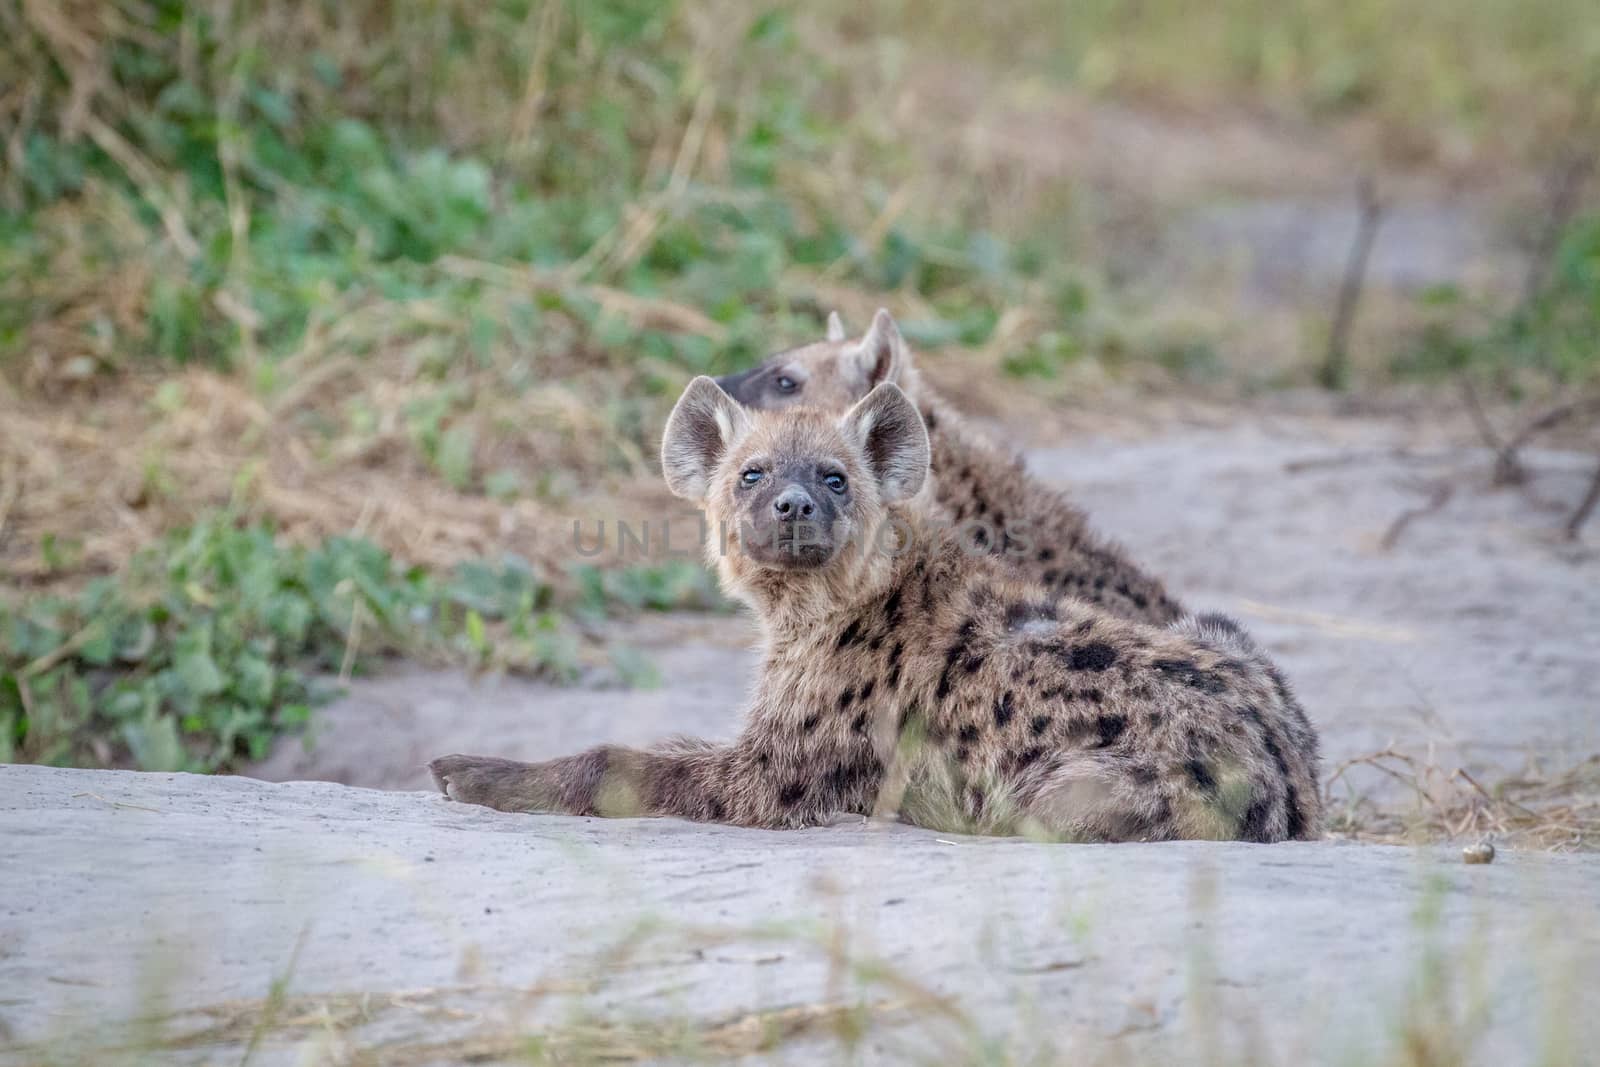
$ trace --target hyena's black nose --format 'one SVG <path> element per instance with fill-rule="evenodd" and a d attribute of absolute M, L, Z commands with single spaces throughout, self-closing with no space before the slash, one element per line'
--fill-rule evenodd
<path fill-rule="evenodd" d="M 790 486 L 782 491 L 773 503 L 774 515 L 781 520 L 792 520 L 810 518 L 816 508 L 814 502 L 806 491 L 799 486 Z"/>

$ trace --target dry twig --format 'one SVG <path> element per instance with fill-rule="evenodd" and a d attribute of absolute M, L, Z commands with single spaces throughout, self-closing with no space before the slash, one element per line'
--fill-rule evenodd
<path fill-rule="evenodd" d="M 1441 510 L 1453 496 L 1454 488 L 1447 484 L 1441 484 L 1434 487 L 1428 501 L 1423 504 L 1405 511 L 1395 519 L 1380 540 L 1380 547 L 1387 552 L 1393 550 L 1407 527 L 1416 519 Z"/>
<path fill-rule="evenodd" d="M 1323 385 L 1329 389 L 1342 387 L 1348 376 L 1348 354 L 1349 336 L 1358 310 L 1372 251 L 1383 216 L 1383 204 L 1379 197 L 1375 181 L 1370 176 L 1363 179 L 1358 186 L 1359 217 L 1357 230 L 1340 287 L 1326 355 L 1320 376 Z"/>

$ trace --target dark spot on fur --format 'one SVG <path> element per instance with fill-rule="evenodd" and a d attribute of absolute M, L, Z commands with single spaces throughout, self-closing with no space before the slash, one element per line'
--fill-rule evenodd
<path fill-rule="evenodd" d="M 972 724 L 968 724 L 961 727 L 957 736 L 960 741 L 968 743 L 976 741 L 978 739 L 980 732 L 977 726 Z"/>
<path fill-rule="evenodd" d="M 838 699 L 837 704 L 838 709 L 842 711 L 848 708 L 855 700 L 855 691 L 853 687 L 845 690 L 841 693 Z"/>
<path fill-rule="evenodd" d="M 726 811 L 725 806 L 719 798 L 714 796 L 709 798 L 707 805 L 707 810 L 711 820 L 719 822 L 726 818 Z"/>
<path fill-rule="evenodd" d="M 1056 584 L 1058 576 L 1058 571 L 1054 569 L 1047 569 L 1041 576 L 1041 581 L 1047 586 L 1052 586 Z"/>
<path fill-rule="evenodd" d="M 964 763 L 970 758 L 971 752 L 969 745 L 959 745 L 955 751 L 955 757 L 958 762 Z"/>
<path fill-rule="evenodd" d="M 891 648 L 888 656 L 887 663 L 888 674 L 886 680 L 886 687 L 891 690 L 897 689 L 900 679 L 900 661 L 903 650 L 902 642 L 896 642 Z"/>
<path fill-rule="evenodd" d="M 876 684 L 874 679 L 868 678 L 862 685 L 857 699 L 865 703 L 869 699 L 873 692 Z"/>
<path fill-rule="evenodd" d="M 761 751 L 756 754 L 756 762 L 762 767 L 766 767 L 770 762 L 770 754 L 765 751 Z"/>
<path fill-rule="evenodd" d="M 1088 687 L 1079 691 L 1078 698 L 1083 701 L 1094 704 L 1100 704 L 1103 699 L 1103 693 L 1099 688 L 1093 687 Z"/>
<path fill-rule="evenodd" d="M 1100 672 L 1110 668 L 1117 660 L 1116 650 L 1109 644 L 1102 642 L 1089 642 L 1072 647 L 1068 660 L 1068 666 L 1071 670 Z"/>
<path fill-rule="evenodd" d="M 861 619 L 855 619 L 840 635 L 836 644 L 836 649 L 841 650 L 846 648 L 860 640 Z"/>
<path fill-rule="evenodd" d="M 1217 789 L 1217 782 L 1209 769 L 1201 760 L 1191 759 L 1185 762 L 1184 767 L 1189 776 L 1196 786 L 1208 794 L 1214 795 Z"/>
<path fill-rule="evenodd" d="M 1040 549 L 1037 555 L 1038 562 L 1049 562 L 1054 558 L 1055 554 L 1054 549 L 1047 547 Z"/>
<path fill-rule="evenodd" d="M 1034 736 L 1038 736 L 1044 733 L 1052 723 L 1052 718 L 1047 715 L 1040 715 L 1032 718 L 1030 725 L 1031 732 Z"/>
<path fill-rule="evenodd" d="M 801 730 L 805 733 L 809 733 L 813 731 L 820 721 L 820 716 L 814 713 L 806 717 L 801 724 Z"/>
<path fill-rule="evenodd" d="M 1148 607 L 1148 598 L 1143 594 L 1132 589 L 1126 581 L 1120 581 L 1115 588 L 1117 593 L 1133 602 L 1138 609 L 1144 609 Z"/>
<path fill-rule="evenodd" d="M 969 674 L 975 673 L 982 667 L 987 659 L 982 655 L 974 654 L 968 656 L 962 664 L 964 671 Z"/>
<path fill-rule="evenodd" d="M 783 787 L 778 794 L 778 801 L 780 805 L 786 808 L 793 806 L 803 799 L 808 788 L 804 781 L 795 781 Z"/>
<path fill-rule="evenodd" d="M 1011 755 L 1007 760 L 1007 764 L 1011 773 L 1017 773 L 1036 763 L 1045 753 L 1045 749 L 1038 746 L 1030 746 Z"/>
<path fill-rule="evenodd" d="M 1270 826 L 1272 807 L 1271 799 L 1258 783 L 1255 789 L 1251 803 L 1244 814 L 1239 827 L 1238 835 L 1241 840 L 1262 843 L 1271 842 Z"/>
<path fill-rule="evenodd" d="M 1107 747 L 1116 743 L 1125 731 L 1128 725 L 1126 717 L 1120 714 L 1106 714 L 1098 717 L 1096 724 L 1100 734 L 1100 739 L 1097 747 Z"/>
<path fill-rule="evenodd" d="M 895 588 L 884 601 L 884 617 L 886 626 L 891 629 L 896 625 L 900 613 L 901 597 L 901 589 Z"/>
<path fill-rule="evenodd" d="M 1095 622 L 1092 620 L 1086 620 L 1080 623 L 1074 628 L 1073 633 L 1080 636 L 1088 634 L 1093 628 Z"/>
<path fill-rule="evenodd" d="M 996 703 L 994 709 L 994 716 L 997 728 L 1004 728 L 1014 715 L 1014 709 L 1013 702 L 1014 696 L 1013 692 L 1008 690 L 1003 695 Z"/>
<path fill-rule="evenodd" d="M 1201 669 L 1195 662 L 1179 659 L 1161 659 L 1153 662 L 1152 666 L 1158 671 L 1189 687 L 1213 695 L 1225 692 L 1227 688 L 1226 682 L 1211 672 Z"/>
<path fill-rule="evenodd" d="M 1300 809 L 1298 793 L 1293 785 L 1286 784 L 1287 802 L 1286 800 L 1288 822 L 1287 833 L 1288 838 L 1294 840 L 1303 838 L 1306 830 L 1304 817 Z"/>
<path fill-rule="evenodd" d="M 855 718 L 852 723 L 852 730 L 859 733 L 866 732 L 868 717 L 867 712 L 861 711 Z"/>
<path fill-rule="evenodd" d="M 877 652 L 881 647 L 883 639 L 882 635 L 874 635 L 868 643 L 867 647 L 870 652 Z"/>
<path fill-rule="evenodd" d="M 1154 784 L 1158 777 L 1156 770 L 1148 764 L 1140 763 L 1134 763 L 1128 767 L 1128 775 L 1135 784 L 1146 786 Z"/>

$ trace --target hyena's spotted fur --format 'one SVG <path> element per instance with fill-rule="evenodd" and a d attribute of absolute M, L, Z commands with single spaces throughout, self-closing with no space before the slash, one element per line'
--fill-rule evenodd
<path fill-rule="evenodd" d="M 1183 615 L 1183 609 L 1157 578 L 1141 569 L 1121 547 L 1094 532 L 1084 512 L 1063 493 L 1031 476 L 1018 455 L 994 443 L 970 425 L 919 376 L 910 352 L 890 314 L 880 309 L 864 337 L 850 340 L 838 315 L 830 316 L 827 339 L 776 354 L 751 370 L 717 379 L 724 390 L 748 407 L 771 410 L 804 405 L 842 413 L 884 380 L 899 384 L 920 409 L 932 446 L 932 477 L 925 499 L 956 523 L 970 522 L 970 536 L 980 539 L 994 531 L 993 549 L 1016 576 L 1059 594 L 1080 597 L 1123 617 L 1156 624 L 1170 623 Z M 1016 531 L 1016 541 L 1008 545 L 1002 538 L 1007 527 Z"/>
<path fill-rule="evenodd" d="M 908 504 L 927 474 L 928 442 L 917 410 L 895 386 L 883 384 L 841 418 L 814 410 L 749 414 L 707 379 L 696 379 L 673 413 L 662 453 L 673 491 L 704 503 L 709 521 L 758 535 L 715 559 L 725 588 L 753 606 L 766 634 L 765 658 L 744 729 L 732 744 L 680 741 L 648 751 L 608 746 L 535 765 L 466 756 L 447 756 L 431 765 L 442 789 L 457 799 L 513 811 L 667 815 L 777 829 L 818 824 L 841 812 L 892 814 L 937 829 L 1032 833 L 1073 840 L 1239 839 L 1264 842 L 1316 836 L 1320 822 L 1316 734 L 1280 675 L 1235 624 L 1215 615 L 1155 628 L 1019 581 L 991 557 L 974 558 Z M 759 540 L 766 532 L 782 535 L 807 501 L 827 520 L 821 548 L 802 558 Z M 910 537 L 904 552 L 888 554 L 868 534 L 892 519 Z"/>

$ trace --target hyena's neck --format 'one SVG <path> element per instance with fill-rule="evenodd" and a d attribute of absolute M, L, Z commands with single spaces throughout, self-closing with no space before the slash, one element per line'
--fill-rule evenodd
<path fill-rule="evenodd" d="M 931 452 L 931 491 L 936 502 L 946 508 L 957 520 L 983 519 L 1003 528 L 1007 519 L 1003 498 L 1022 470 L 1022 461 L 1019 455 L 993 443 L 971 425 L 933 389 L 917 378 L 908 392 L 921 414 L 929 436 Z"/>
<path fill-rule="evenodd" d="M 906 604 L 907 612 L 901 621 L 910 621 L 910 612 L 931 607 L 937 593 L 940 601 L 959 576 L 961 554 L 956 551 L 947 526 L 918 510 L 897 507 L 890 512 L 888 532 L 865 548 L 863 558 L 826 576 L 766 570 L 744 580 L 738 592 L 758 617 L 769 652 L 786 653 L 851 642 L 851 623 L 875 612 L 886 601 Z M 943 576 L 923 582 L 924 574 Z M 908 598 L 907 586 L 917 585 Z"/>

